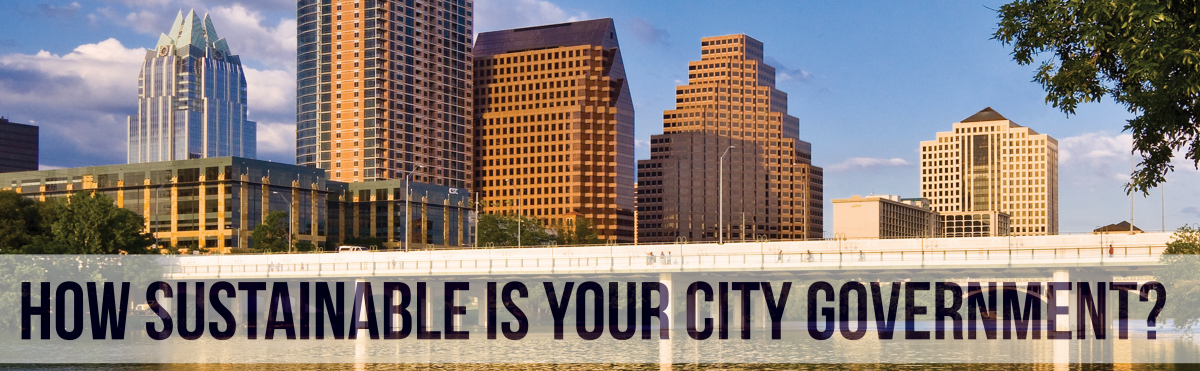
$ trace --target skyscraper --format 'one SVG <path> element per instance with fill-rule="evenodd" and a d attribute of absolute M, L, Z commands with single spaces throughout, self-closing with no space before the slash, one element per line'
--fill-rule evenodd
<path fill-rule="evenodd" d="M 953 125 L 953 131 L 937 133 L 935 140 L 921 142 L 921 177 L 922 197 L 931 200 L 933 209 L 942 214 L 944 233 L 948 236 L 979 236 L 1002 235 L 1006 231 L 988 231 L 990 222 L 999 219 L 995 213 L 1008 213 L 1010 235 L 1052 235 L 1058 233 L 1058 143 L 1053 137 L 1013 123 L 989 107 Z"/>
<path fill-rule="evenodd" d="M 4 117 L 0 117 L 0 173 L 38 170 L 39 148 L 39 127 L 11 122 Z"/>
<path fill-rule="evenodd" d="M 600 239 L 634 242 L 634 158 L 634 110 L 613 21 L 608 18 L 482 33 L 476 44 L 476 189 L 481 192 L 485 212 L 527 215 L 541 219 L 545 224 L 572 223 L 577 216 L 591 220 Z"/>
<path fill-rule="evenodd" d="M 417 0 L 398 1 L 356 0 L 298 0 L 297 143 L 297 164 L 328 170 L 331 180 L 350 182 L 402 178 L 412 171 L 414 181 L 467 189 L 472 188 L 472 63 L 472 3 L 464 0 L 439 1 Z"/>
<path fill-rule="evenodd" d="M 256 123 L 247 119 L 247 86 L 239 57 L 232 54 L 225 39 L 219 38 L 207 13 L 202 21 L 193 10 L 186 14 L 179 13 L 169 33 L 161 35 L 155 49 L 147 51 L 139 78 L 139 91 L 138 114 L 128 118 L 127 163 L 137 163 L 229 156 L 252 158 L 256 156 Z"/>
<path fill-rule="evenodd" d="M 651 138 L 651 159 L 637 161 L 638 185 L 637 195 L 639 242 L 671 242 L 680 237 L 692 241 L 716 241 L 721 225 L 726 240 L 821 238 L 823 233 L 822 168 L 811 165 L 811 144 L 799 139 L 799 120 L 787 113 L 787 95 L 775 88 L 775 69 L 763 62 L 763 46 L 761 42 L 745 35 L 729 35 L 701 39 L 701 60 L 689 62 L 689 84 L 676 87 L 676 109 L 663 112 L 664 133 Z"/>

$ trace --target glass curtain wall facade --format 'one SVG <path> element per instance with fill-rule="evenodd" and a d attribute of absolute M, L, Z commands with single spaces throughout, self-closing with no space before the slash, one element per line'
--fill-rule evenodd
<path fill-rule="evenodd" d="M 775 88 L 775 69 L 763 62 L 763 44 L 745 34 L 703 38 L 701 42 L 701 60 L 689 62 L 689 84 L 676 87 L 676 108 L 663 113 L 663 134 L 651 136 L 651 159 L 637 161 L 637 197 L 639 242 L 672 242 L 682 238 L 691 241 L 717 241 L 721 232 L 726 240 L 781 239 L 814 239 L 823 237 L 823 170 L 811 164 L 811 144 L 799 139 L 799 120 L 787 113 L 787 95 Z M 724 231 L 719 232 L 721 207 L 722 162 L 724 166 Z"/>
<path fill-rule="evenodd" d="M 340 200 L 329 213 L 329 220 L 338 226 L 338 231 L 329 231 L 345 238 L 371 239 L 383 241 L 383 245 L 390 249 L 424 250 L 458 248 L 474 245 L 475 232 L 473 203 L 467 190 L 414 182 L 407 184 L 401 179 L 346 184 L 335 197 Z"/>
<path fill-rule="evenodd" d="M 484 212 L 535 217 L 547 225 L 572 223 L 579 217 L 591 220 L 600 239 L 627 243 L 634 242 L 634 110 L 614 24 L 610 18 L 481 33 L 475 48 L 476 165 L 476 189 L 482 196 Z"/>
<path fill-rule="evenodd" d="M 0 174 L 0 189 L 8 189 L 42 200 L 65 197 L 79 191 L 91 191 L 107 195 L 120 207 L 133 211 L 145 217 L 147 232 L 153 233 L 160 246 L 226 253 L 238 247 L 253 247 L 251 236 L 253 229 L 272 211 L 286 211 L 295 242 L 306 241 L 324 247 L 327 241 L 337 241 L 339 236 L 327 234 L 327 230 L 338 230 L 327 225 L 326 210 L 332 194 L 323 174 L 318 170 L 290 165 L 233 157 L 77 168 Z"/>
<path fill-rule="evenodd" d="M 232 156 L 251 158 L 256 157 L 256 123 L 247 119 L 246 81 L 239 57 L 232 54 L 225 39 L 219 38 L 208 15 L 201 20 L 193 10 L 186 14 L 179 13 L 169 33 L 161 35 L 155 49 L 147 51 L 139 77 L 138 115 L 128 117 L 127 163 L 138 163 Z"/>
<path fill-rule="evenodd" d="M 411 170 L 416 181 L 449 187 L 470 189 L 473 185 L 472 152 L 472 2 L 463 0 L 439 1 L 415 0 L 299 0 L 298 5 L 297 138 L 297 164 L 327 170 L 331 180 L 350 182 L 403 178 Z"/>
<path fill-rule="evenodd" d="M 952 132 L 938 132 L 935 140 L 921 142 L 921 175 L 922 197 L 931 200 L 934 210 L 946 216 L 958 213 L 968 216 L 967 220 L 997 221 L 999 217 L 987 213 L 996 212 L 1007 214 L 1009 231 L 1003 231 L 991 226 L 991 231 L 965 223 L 958 223 L 963 218 L 952 218 L 956 223 L 945 225 L 947 235 L 959 234 L 964 235 L 1058 235 L 1058 142 L 1050 136 L 1013 123 L 989 107 L 954 125 Z"/>
<path fill-rule="evenodd" d="M 241 247 L 253 248 L 252 231 L 273 211 L 284 211 L 296 245 L 304 240 L 331 252 L 347 238 L 373 238 L 384 241 L 387 248 L 400 249 L 411 238 L 413 249 L 442 249 L 474 246 L 475 232 L 473 202 L 466 190 L 413 182 L 409 187 L 412 198 L 406 198 L 404 180 L 345 183 L 327 180 L 323 170 L 299 166 L 240 158 L 219 158 L 8 173 L 0 174 L 0 190 L 11 190 L 42 201 L 66 197 L 78 191 L 90 191 L 107 195 L 118 206 L 145 216 L 146 232 L 153 233 L 160 246 L 212 252 L 231 252 Z"/>

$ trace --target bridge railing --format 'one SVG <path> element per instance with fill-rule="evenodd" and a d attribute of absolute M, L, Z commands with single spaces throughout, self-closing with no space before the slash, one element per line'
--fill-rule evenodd
<path fill-rule="evenodd" d="M 216 259 L 188 261 L 176 260 L 163 266 L 164 273 L 175 279 L 276 277 L 445 275 L 510 273 L 519 274 L 621 272 L 722 271 L 831 269 L 933 268 L 1068 265 L 1142 264 L 1157 262 L 1165 247 L 1161 245 L 1131 246 L 986 249 L 932 249 L 856 251 L 704 253 L 688 254 L 685 249 L 677 255 L 616 254 L 583 256 L 557 255 L 505 256 L 471 258 L 438 258 L 431 254 L 409 253 L 372 253 L 313 255 L 283 260 L 271 260 L 280 256 L 270 256 L 255 262 L 240 259 L 226 263 Z M 331 255 L 338 260 L 321 259 Z"/>

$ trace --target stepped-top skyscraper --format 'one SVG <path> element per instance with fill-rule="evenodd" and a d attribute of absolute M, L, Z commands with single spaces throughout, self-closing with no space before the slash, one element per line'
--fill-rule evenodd
<path fill-rule="evenodd" d="M 1058 142 L 1050 136 L 1016 124 L 989 107 L 953 125 L 953 131 L 937 133 L 935 140 L 921 142 L 921 177 L 922 197 L 931 200 L 933 209 L 941 214 L 944 234 L 953 237 L 963 237 L 1004 235 L 1004 230 L 996 231 L 998 213 L 1007 213 L 1009 220 L 1007 233 L 1014 235 L 1058 235 Z"/>
<path fill-rule="evenodd" d="M 676 108 L 663 113 L 663 134 L 651 137 L 651 159 L 637 161 L 638 182 L 637 197 L 639 242 L 670 242 L 682 238 L 691 241 L 717 241 L 721 226 L 725 240 L 821 238 L 823 233 L 823 192 L 822 169 L 811 164 L 811 144 L 799 139 L 799 120 L 787 113 L 787 95 L 775 88 L 775 69 L 763 62 L 763 43 L 745 35 L 728 35 L 701 39 L 701 59 L 688 64 L 689 84 L 676 87 Z"/>
<path fill-rule="evenodd" d="M 481 33 L 476 44 L 476 189 L 481 192 L 485 212 L 526 215 L 538 218 L 547 224 L 571 224 L 579 217 L 591 220 L 600 239 L 634 243 L 634 150 L 634 109 L 613 19 L 601 19 Z"/>
<path fill-rule="evenodd" d="M 161 35 L 154 49 L 148 50 L 139 76 L 138 113 L 128 119 L 127 163 L 135 163 L 232 156 L 256 158 L 256 123 L 247 119 L 247 86 L 240 58 L 232 53 L 225 39 L 219 37 L 207 13 L 201 21 L 193 9 L 186 14 L 179 12 L 169 33 Z"/>
<path fill-rule="evenodd" d="M 464 0 L 433 1 L 425 0 L 393 1 L 363 0 L 298 0 L 297 27 L 297 164 L 327 170 L 331 180 L 350 182 L 403 178 L 411 171 L 415 181 L 457 188 L 472 188 L 472 2 Z"/>

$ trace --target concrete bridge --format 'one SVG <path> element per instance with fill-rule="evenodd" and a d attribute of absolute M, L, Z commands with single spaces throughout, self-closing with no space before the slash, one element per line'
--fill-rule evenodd
<path fill-rule="evenodd" d="M 332 278 L 345 277 L 517 276 L 556 274 L 616 275 L 631 274 L 768 272 L 807 274 L 843 272 L 882 272 L 920 269 L 985 274 L 988 270 L 1025 271 L 1031 273 L 1105 267 L 1128 267 L 1131 272 L 1156 266 L 1171 233 L 1141 233 L 1130 235 L 1075 235 L 963 238 L 739 242 L 735 243 L 689 243 L 642 245 L 606 245 L 477 249 L 403 252 L 358 252 L 311 254 L 180 256 L 163 260 L 164 269 L 170 279 Z"/>
<path fill-rule="evenodd" d="M 592 280 L 660 282 L 674 295 L 681 295 L 685 283 L 697 281 L 853 280 L 866 277 L 889 279 L 913 276 L 943 275 L 954 281 L 1001 281 L 1032 282 L 1107 281 L 1142 282 L 1149 279 L 1171 237 L 1171 233 L 1145 233 L 1130 235 L 1075 235 L 975 238 L 865 240 L 781 241 L 639 245 L 532 247 L 400 252 L 362 252 L 307 254 L 180 256 L 160 260 L 169 280 L 273 280 L 406 279 L 435 284 L 439 281 L 472 281 L 472 291 L 456 291 L 452 302 L 465 303 L 473 313 L 453 318 L 453 326 L 462 326 L 464 316 L 480 327 L 488 322 L 486 312 L 479 309 L 486 299 L 481 281 L 542 280 L 553 277 Z M 751 323 L 731 323 L 730 331 L 739 331 L 747 325 L 764 330 L 768 324 L 765 305 L 755 299 L 757 304 L 745 309 L 738 305 L 729 306 L 729 318 L 750 318 Z M 1088 359 L 1068 342 L 1052 342 L 1039 360 L 1061 363 Z M 664 312 L 673 314 L 654 329 L 684 328 L 684 317 L 677 303 L 660 298 Z M 655 340 L 660 363 L 668 364 L 689 358 L 673 353 L 672 340 Z M 1075 328 L 1077 312 L 1056 315 L 1055 330 L 1064 331 Z M 1133 359 L 1128 346 L 1120 351 L 1106 350 L 1101 360 L 1111 362 Z M 700 316 L 715 318 L 718 312 L 716 301 L 701 306 Z M 1075 302 L 1075 292 L 1058 291 L 1056 299 L 1063 303 Z M 424 317 L 424 325 L 433 329 L 436 314 Z M 431 301 L 424 302 L 425 313 L 437 313 Z M 1115 313 L 1115 300 L 1108 301 L 1109 313 Z M 260 291 L 260 302 L 268 299 Z M 753 314 L 743 317 L 746 310 Z"/>

